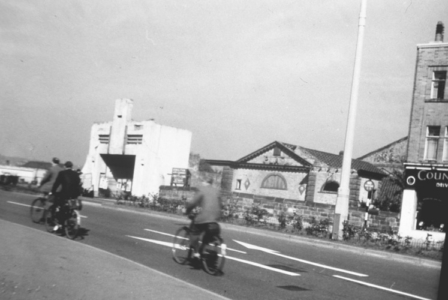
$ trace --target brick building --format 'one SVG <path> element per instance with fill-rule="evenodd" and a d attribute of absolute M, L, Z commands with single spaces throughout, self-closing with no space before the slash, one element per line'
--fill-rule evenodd
<path fill-rule="evenodd" d="M 240 211 L 244 211 L 256 205 L 268 211 L 275 219 L 278 214 L 283 211 L 295 212 L 304 217 L 305 222 L 313 217 L 319 220 L 328 218 L 332 221 L 339 186 L 343 156 L 285 143 L 275 141 L 235 161 L 217 160 L 205 160 L 213 170 L 222 190 L 229 196 L 228 198 L 238 202 L 237 205 Z M 377 192 L 381 187 L 380 181 L 387 174 L 370 163 L 354 159 L 352 163 L 352 169 L 350 183 L 350 217 L 356 225 L 362 225 L 365 208 L 361 208 L 362 203 L 369 204 L 371 196 L 364 188 L 364 184 L 369 180 L 375 187 Z M 385 227 L 391 226 L 395 228 L 397 224 L 395 215 L 380 216 L 382 223 Z M 386 217 L 391 217 L 387 222 Z"/>
<path fill-rule="evenodd" d="M 407 150 L 407 161 L 404 165 L 406 184 L 403 194 L 400 227 L 400 233 L 403 237 L 407 235 L 424 240 L 430 233 L 435 240 L 443 240 L 445 235 L 441 229 L 445 223 L 445 219 L 448 212 L 448 94 L 446 87 L 446 80 L 448 68 L 448 43 L 443 42 L 444 25 L 440 21 L 436 28 L 435 41 L 425 44 L 417 44 L 417 55 L 411 114 Z"/>

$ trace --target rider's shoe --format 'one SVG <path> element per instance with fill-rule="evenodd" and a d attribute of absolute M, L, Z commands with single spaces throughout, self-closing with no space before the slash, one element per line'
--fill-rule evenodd
<path fill-rule="evenodd" d="M 194 252 L 193 254 L 193 258 L 195 258 L 199 259 L 200 258 L 200 254 L 198 252 Z"/>
<path fill-rule="evenodd" d="M 54 232 L 58 231 L 59 227 L 59 225 L 55 225 L 53 229 Z"/>

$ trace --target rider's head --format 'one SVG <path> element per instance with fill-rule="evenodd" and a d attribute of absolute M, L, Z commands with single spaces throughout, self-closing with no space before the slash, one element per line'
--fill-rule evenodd
<path fill-rule="evenodd" d="M 64 165 L 66 169 L 72 169 L 73 165 L 72 162 L 68 161 L 64 164 Z"/>
<path fill-rule="evenodd" d="M 56 157 L 55 156 L 52 160 L 52 162 L 54 165 L 58 165 L 60 162 L 60 160 Z"/>

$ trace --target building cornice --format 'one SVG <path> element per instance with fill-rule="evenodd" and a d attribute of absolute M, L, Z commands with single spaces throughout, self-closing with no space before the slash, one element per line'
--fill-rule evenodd
<path fill-rule="evenodd" d="M 448 47 L 448 43 L 432 42 L 434 43 L 424 44 L 417 44 L 417 48 L 435 48 Z"/>

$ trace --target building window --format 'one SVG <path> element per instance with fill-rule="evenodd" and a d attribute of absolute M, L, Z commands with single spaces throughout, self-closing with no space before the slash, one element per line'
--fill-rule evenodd
<path fill-rule="evenodd" d="M 142 135 L 131 134 L 127 135 L 127 144 L 142 144 L 143 136 L 143 135 Z"/>
<path fill-rule="evenodd" d="M 273 152 L 273 156 L 281 156 L 281 150 L 277 147 L 275 147 Z"/>
<path fill-rule="evenodd" d="M 448 127 L 445 127 L 445 133 L 443 147 L 443 161 L 448 161 Z"/>
<path fill-rule="evenodd" d="M 99 134 L 99 142 L 102 144 L 109 144 L 110 137 L 107 133 L 107 135 L 103 134 Z"/>
<path fill-rule="evenodd" d="M 324 185 L 322 187 L 322 191 L 327 192 L 338 192 L 339 186 L 340 186 L 338 182 L 331 180 L 330 181 L 326 181 Z"/>
<path fill-rule="evenodd" d="M 134 124 L 134 130 L 142 130 L 143 129 L 143 125 L 139 124 Z"/>
<path fill-rule="evenodd" d="M 234 189 L 238 190 L 241 190 L 241 184 L 242 180 L 241 179 L 237 179 L 236 184 L 236 188 Z"/>
<path fill-rule="evenodd" d="M 427 126 L 427 130 L 425 148 L 425 152 L 424 159 L 427 160 L 437 160 L 437 153 L 438 145 L 440 134 L 440 126 Z"/>
<path fill-rule="evenodd" d="M 287 186 L 285 178 L 279 174 L 272 174 L 274 175 L 269 175 L 264 179 L 262 183 L 261 188 L 272 189 L 277 189 L 286 190 L 287 188 Z"/>
<path fill-rule="evenodd" d="M 444 99 L 444 95 L 446 83 L 446 79 L 447 71 L 434 71 L 433 74 L 431 90 L 431 99 L 443 100 Z"/>

